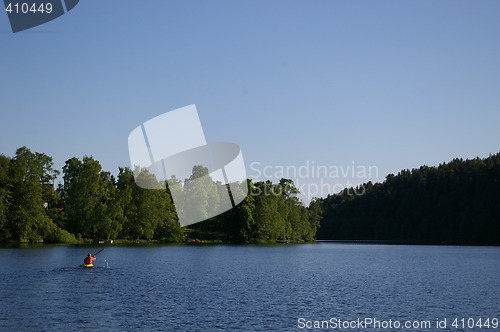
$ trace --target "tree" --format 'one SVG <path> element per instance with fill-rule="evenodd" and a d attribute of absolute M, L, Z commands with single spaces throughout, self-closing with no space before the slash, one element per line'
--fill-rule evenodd
<path fill-rule="evenodd" d="M 256 231 L 256 226 L 253 214 L 255 211 L 255 199 L 253 195 L 249 194 L 237 206 L 212 219 L 203 225 L 205 230 L 219 232 L 223 232 L 227 234 L 227 240 L 234 243 L 251 243 L 255 242 L 257 236 Z M 247 180 L 248 190 L 251 193 L 254 188 L 251 180 Z M 236 190 L 242 186 L 237 185 L 232 187 L 236 189 Z M 237 193 L 237 197 L 242 197 L 243 193 Z M 223 189 L 227 190 L 225 185 Z"/>
<path fill-rule="evenodd" d="M 85 156 L 82 161 L 76 158 L 72 158 L 68 160 L 63 168 L 64 177 L 64 185 L 63 194 L 65 201 L 66 211 L 69 219 L 67 225 L 68 229 L 75 234 L 80 234 L 86 238 L 96 239 L 103 238 L 107 239 L 116 237 L 121 230 L 123 218 L 123 211 L 117 199 L 116 189 L 114 184 L 114 180 L 109 172 L 103 172 L 99 162 L 91 157 Z"/>
<path fill-rule="evenodd" d="M 125 221 L 122 235 L 127 238 L 132 239 L 143 239 L 150 240 L 154 238 L 161 239 L 173 242 L 181 242 L 184 238 L 184 232 L 179 223 L 176 215 L 172 200 L 165 183 L 158 182 L 154 175 L 150 173 L 147 169 L 137 169 L 133 172 L 127 168 L 120 168 L 117 185 L 119 191 L 120 203 L 123 207 Z M 137 186 L 134 174 L 136 174 L 142 186 L 148 188 L 157 188 L 155 189 L 147 189 Z"/>
<path fill-rule="evenodd" d="M 281 179 L 278 184 L 274 184 L 270 181 L 252 183 L 251 179 L 247 181 L 248 187 L 248 195 L 239 205 L 212 219 L 193 225 L 192 228 L 204 234 L 226 234 L 229 241 L 240 243 L 269 242 L 283 240 L 297 242 L 314 240 L 321 211 L 319 202 L 313 202 L 309 209 L 296 197 L 299 192 L 291 179 Z M 240 186 L 232 186 L 236 189 Z M 237 195 L 242 196 L 243 192 Z"/>
<path fill-rule="evenodd" d="M 364 184 L 364 195 L 354 195 L 355 189 L 351 188 L 338 195 L 332 195 L 322 200 L 323 215 L 318 235 L 322 239 L 354 239 L 399 241 L 415 243 L 478 244 L 500 244 L 500 153 L 484 159 L 477 158 L 470 160 L 454 159 L 437 167 L 423 166 L 417 169 L 400 171 L 397 175 L 389 174 L 383 183 L 374 185 L 370 183 Z"/>
<path fill-rule="evenodd" d="M 176 197 L 182 197 L 180 204 L 176 204 L 179 208 L 178 214 L 181 219 L 191 222 L 196 222 L 208 219 L 210 217 L 216 215 L 219 210 L 221 201 L 220 192 L 220 188 L 227 194 L 227 189 L 217 185 L 210 176 L 207 168 L 203 166 L 199 165 L 193 167 L 191 176 L 185 180 L 181 195 L 177 193 Z"/>
<path fill-rule="evenodd" d="M 10 234 L 8 230 L 7 219 L 7 214 L 11 199 L 11 192 L 9 187 L 8 174 L 8 170 L 10 162 L 10 158 L 0 154 L 0 242 L 6 242 L 10 238 Z"/>
<path fill-rule="evenodd" d="M 235 218 L 233 219 L 233 223 L 237 231 L 235 239 L 239 242 L 246 243 L 253 243 L 256 237 L 255 222 L 253 215 L 255 210 L 255 198 L 251 195 L 247 195 L 243 201 L 235 208 Z M 247 179 L 248 191 L 251 192 L 254 190 L 252 181 Z M 234 186 L 235 188 L 239 188 L 239 186 Z"/>
<path fill-rule="evenodd" d="M 9 231 L 11 239 L 17 242 L 42 242 L 45 236 L 49 234 L 50 230 L 54 227 L 44 208 L 43 189 L 43 185 L 54 178 L 54 173 L 52 169 L 52 158 L 40 153 L 32 153 L 27 147 L 22 147 L 17 150 L 14 158 L 10 160 L 8 171 L 8 176 L 12 193 L 10 207 L 9 205 L 7 227 Z"/>
<path fill-rule="evenodd" d="M 314 241 L 316 237 L 317 230 L 320 224 L 321 218 L 323 214 L 322 202 L 322 198 L 314 198 L 310 203 L 307 210 L 308 226 L 304 231 L 302 235 L 305 241 Z"/>

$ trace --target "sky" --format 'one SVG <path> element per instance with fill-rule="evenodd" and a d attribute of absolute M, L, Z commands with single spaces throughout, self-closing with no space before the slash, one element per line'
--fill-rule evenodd
<path fill-rule="evenodd" d="M 42 152 L 54 158 L 55 167 L 61 170 L 66 159 L 88 155 L 100 161 L 104 169 L 116 174 L 119 166 L 130 166 L 127 139 L 132 130 L 151 118 L 187 105 L 196 104 L 207 141 L 233 142 L 240 146 L 250 178 L 275 180 L 283 169 L 305 171 L 297 176 L 302 183 L 320 183 L 322 178 L 310 174 L 315 166 L 344 171 L 345 176 L 326 175 L 326 182 L 359 184 L 368 180 L 383 181 L 387 174 L 424 165 L 435 166 L 455 158 L 485 157 L 500 150 L 500 1 L 346 1 L 322 0 L 164 1 L 82 0 L 72 11 L 48 23 L 22 32 L 12 33 L 6 13 L 0 11 L 0 153 L 13 157 L 17 148 L 25 145 L 33 151 Z M 325 186 L 316 196 L 324 196 L 336 188 Z M 363 175 L 359 171 L 370 167 L 378 171 Z"/>

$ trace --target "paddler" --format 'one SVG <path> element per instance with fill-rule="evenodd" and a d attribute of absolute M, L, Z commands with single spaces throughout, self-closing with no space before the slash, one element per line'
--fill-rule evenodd
<path fill-rule="evenodd" d="M 97 260 L 96 259 L 95 256 L 90 253 L 88 253 L 87 258 L 86 256 L 84 260 L 84 264 L 86 267 L 90 267 L 93 266 L 93 261 Z"/>

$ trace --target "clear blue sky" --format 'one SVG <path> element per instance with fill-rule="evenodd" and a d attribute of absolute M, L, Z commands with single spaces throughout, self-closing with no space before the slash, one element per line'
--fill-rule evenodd
<path fill-rule="evenodd" d="M 118 166 L 129 166 L 127 137 L 136 126 L 162 113 L 196 103 L 208 141 L 226 141 L 240 144 L 247 166 L 256 161 L 263 165 L 302 165 L 310 160 L 321 166 L 376 165 L 379 169 L 379 182 L 389 173 L 426 164 L 435 165 L 453 158 L 485 157 L 500 150 L 500 1 L 248 1 L 164 1 L 82 0 L 71 12 L 44 25 L 16 34 L 11 33 L 6 12 L 0 12 L 0 109 L 1 113 L 0 152 L 12 156 L 17 148 L 24 145 L 53 157 L 59 169 L 68 158 L 93 155 L 106 169 L 116 174 Z"/>

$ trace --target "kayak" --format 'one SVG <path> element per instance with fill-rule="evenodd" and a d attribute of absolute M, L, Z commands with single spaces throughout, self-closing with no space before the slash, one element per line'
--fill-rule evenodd
<path fill-rule="evenodd" d="M 92 264 L 84 264 L 80 266 L 86 268 L 91 268 L 95 266 Z"/>

